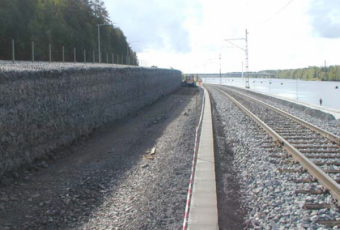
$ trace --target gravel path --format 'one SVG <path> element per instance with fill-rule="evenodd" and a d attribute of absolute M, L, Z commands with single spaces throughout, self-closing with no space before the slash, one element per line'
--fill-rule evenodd
<path fill-rule="evenodd" d="M 296 164 L 287 164 L 283 162 L 291 160 L 281 149 L 274 149 L 274 152 L 269 152 L 266 146 L 272 144 L 271 138 L 222 94 L 211 85 L 205 85 L 211 94 L 214 105 L 214 114 L 218 114 L 218 123 L 214 126 L 218 125 L 223 131 L 224 136 L 220 135 L 217 140 L 224 139 L 226 146 L 224 153 L 224 158 L 232 161 L 230 164 L 234 170 L 235 184 L 239 184 L 240 190 L 230 190 L 233 192 L 225 194 L 233 199 L 237 196 L 240 203 L 233 211 L 238 213 L 242 206 L 245 213 L 244 218 L 244 224 L 247 229 L 329 229 L 317 223 L 318 220 L 340 219 L 340 213 L 338 209 L 333 206 L 331 209 L 325 209 L 310 211 L 302 208 L 305 203 L 327 203 L 332 204 L 332 200 L 329 194 L 316 195 L 306 194 L 296 194 L 295 191 L 299 189 L 316 189 L 321 187 L 318 183 L 294 183 L 295 179 L 307 178 L 308 174 L 304 172 L 298 172 L 294 173 L 290 172 L 280 171 L 280 169 L 298 169 L 301 167 Z M 220 169 L 217 171 L 218 177 L 228 177 L 230 173 Z M 218 181 L 219 196 L 221 194 L 220 190 L 226 187 Z M 273 154 L 284 156 L 283 158 L 271 158 Z M 223 225 L 221 229 L 233 229 Z M 219 146 L 221 152 L 224 150 Z M 227 157 L 231 155 L 234 157 Z"/>
<path fill-rule="evenodd" d="M 335 120 L 333 116 L 324 112 L 304 106 L 300 105 L 287 101 L 257 93 L 255 92 L 234 87 L 231 88 L 233 89 L 249 95 L 253 97 L 291 114 L 313 124 L 321 128 L 340 136 L 340 120 Z"/>
<path fill-rule="evenodd" d="M 61 159 L 37 162 L 34 166 L 20 173 L 16 173 L 18 178 L 8 185 L 0 188 L 0 229 L 122 229 L 126 230 L 139 229 L 151 230 L 156 229 L 179 229 L 182 224 L 185 206 L 188 182 L 189 182 L 196 121 L 196 107 L 199 114 L 202 92 L 198 95 L 199 89 L 183 88 L 173 94 L 160 100 L 155 104 L 122 121 L 118 124 L 113 124 L 96 131 L 92 136 L 63 150 L 67 156 Z M 150 152 L 155 147 L 155 152 L 152 156 Z"/>

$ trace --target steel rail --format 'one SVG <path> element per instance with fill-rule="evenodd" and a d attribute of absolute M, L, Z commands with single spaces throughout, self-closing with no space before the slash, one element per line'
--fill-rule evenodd
<path fill-rule="evenodd" d="M 299 162 L 305 169 L 319 181 L 319 183 L 323 185 L 337 200 L 340 204 L 340 185 L 323 171 L 322 169 L 317 166 L 299 151 L 287 141 L 283 138 L 254 114 L 245 107 L 234 98 L 225 92 L 218 88 L 216 89 L 225 95 L 235 104 L 243 111 L 249 116 L 260 126 L 277 142 L 280 143 L 281 147 L 293 156 L 295 160 Z"/>
<path fill-rule="evenodd" d="M 316 132 L 335 143 L 340 145 L 340 137 L 335 135 L 334 134 L 329 132 L 314 125 L 299 118 L 275 107 L 257 99 L 249 96 L 245 94 L 229 88 L 227 89 L 243 96 L 248 98 L 261 104 L 269 108 L 282 115 L 291 119 L 312 130 Z"/>

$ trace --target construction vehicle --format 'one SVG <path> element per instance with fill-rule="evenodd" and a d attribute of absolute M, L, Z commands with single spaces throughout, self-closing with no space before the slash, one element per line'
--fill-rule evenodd
<path fill-rule="evenodd" d="M 183 80 L 182 82 L 184 86 L 193 87 L 197 84 L 195 84 L 195 79 L 194 75 L 185 75 L 183 76 Z"/>

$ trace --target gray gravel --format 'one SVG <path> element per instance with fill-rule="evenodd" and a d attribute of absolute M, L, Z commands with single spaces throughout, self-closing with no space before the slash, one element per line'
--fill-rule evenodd
<path fill-rule="evenodd" d="M 13 182 L 4 187 L 0 187 L 0 229 L 122 229 L 126 230 L 139 229 L 151 230 L 166 229 L 180 229 L 183 221 L 190 172 L 194 141 L 196 113 L 196 106 L 195 89 L 184 88 L 161 100 L 154 105 L 138 112 L 138 114 L 126 119 L 119 124 L 110 125 L 98 131 L 90 138 L 70 149 L 70 156 L 53 162 L 45 162 L 35 169 L 26 172 Z M 156 153 L 150 157 L 149 153 L 152 148 L 156 148 Z M 198 114 L 201 108 L 197 108 Z"/>
<path fill-rule="evenodd" d="M 300 166 L 296 164 L 284 164 L 283 161 L 292 158 L 275 158 L 269 157 L 274 154 L 284 156 L 288 155 L 278 148 L 274 153 L 267 151 L 270 149 L 261 147 L 269 144 L 271 138 L 248 117 L 223 95 L 212 86 L 207 87 L 211 94 L 221 118 L 220 126 L 224 129 L 225 140 L 234 155 L 233 164 L 233 168 L 238 172 L 236 176 L 240 185 L 241 201 L 247 212 L 245 220 L 248 229 L 329 229 L 316 223 L 317 220 L 327 219 L 340 220 L 340 213 L 338 209 L 334 207 L 329 210 L 326 209 L 322 210 L 311 211 L 301 208 L 306 203 L 326 203 L 333 204 L 333 200 L 329 194 L 323 195 L 295 194 L 295 190 L 306 188 L 317 188 L 322 187 L 317 183 L 298 184 L 291 180 L 306 178 L 310 175 L 304 172 L 290 173 L 292 172 L 281 172 L 280 169 L 290 168 L 293 169 L 300 169 Z M 225 172 L 217 172 L 222 174 Z"/>
<path fill-rule="evenodd" d="M 232 87 L 233 90 L 237 90 L 249 95 L 282 110 L 313 124 L 319 127 L 335 134 L 336 135 L 340 136 L 340 120 L 335 120 L 333 116 L 327 113 L 314 109 L 309 108 L 305 106 L 300 105 L 287 101 L 272 97 L 261 94 L 247 90 L 234 87 Z"/>

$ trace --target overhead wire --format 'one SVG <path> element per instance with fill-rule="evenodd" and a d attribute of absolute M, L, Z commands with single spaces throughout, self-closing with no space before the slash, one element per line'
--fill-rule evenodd
<path fill-rule="evenodd" d="M 261 24 L 264 25 L 266 24 L 278 15 L 291 4 L 294 0 L 291 0 L 285 5 L 271 17 L 268 19 L 263 23 Z"/>

